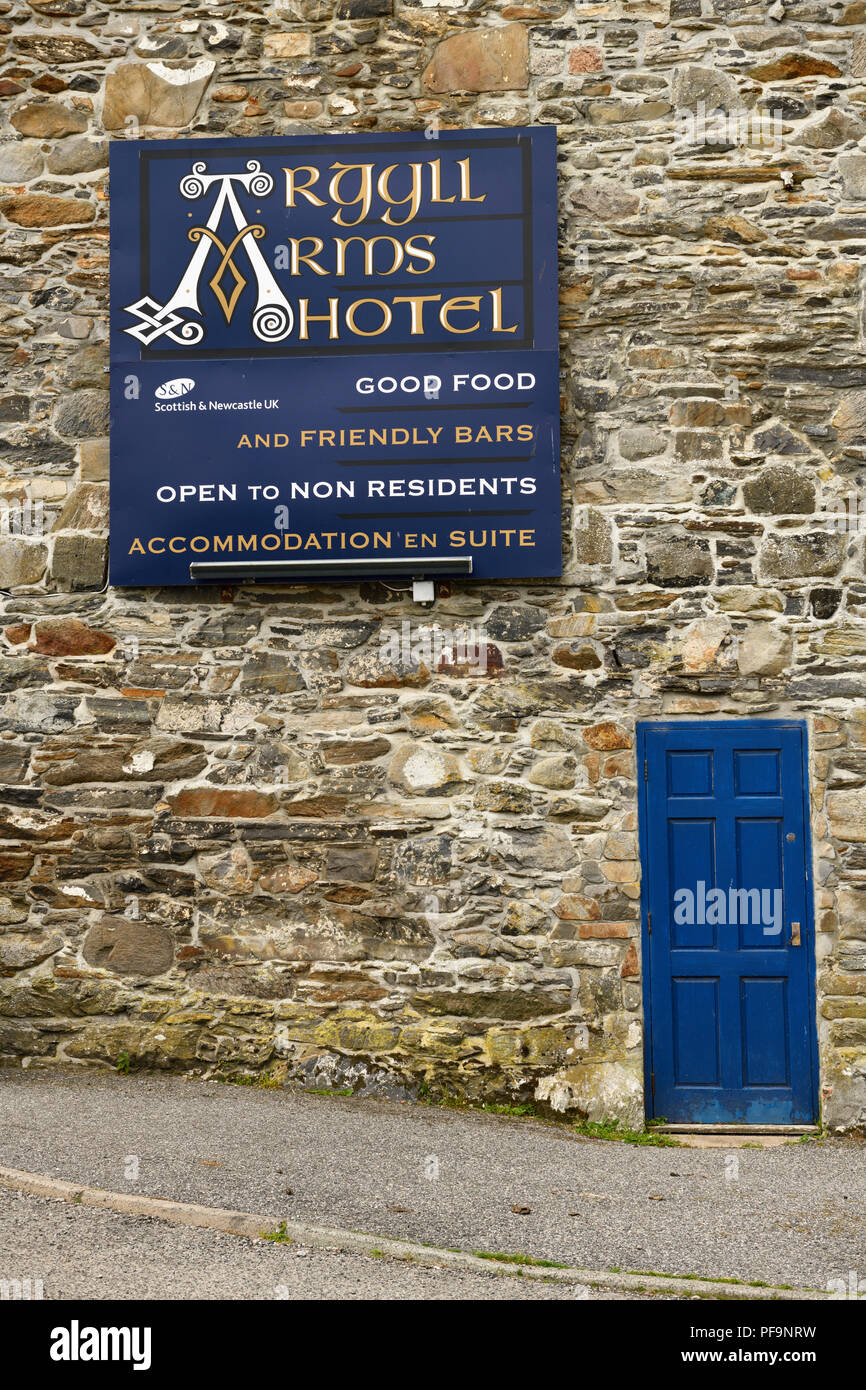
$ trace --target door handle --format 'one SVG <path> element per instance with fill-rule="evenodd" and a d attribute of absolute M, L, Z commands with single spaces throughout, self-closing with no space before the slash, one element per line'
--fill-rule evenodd
<path fill-rule="evenodd" d="M 799 921 L 795 921 L 791 923 L 791 936 L 789 940 L 789 945 L 796 947 L 800 947 L 801 943 L 801 925 Z"/>

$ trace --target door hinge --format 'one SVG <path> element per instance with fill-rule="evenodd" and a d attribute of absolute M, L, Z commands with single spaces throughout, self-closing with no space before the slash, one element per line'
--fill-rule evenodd
<path fill-rule="evenodd" d="M 652 935 L 652 916 L 649 911 L 647 915 L 648 929 L 648 935 Z"/>
<path fill-rule="evenodd" d="M 654 1099 L 655 1095 L 655 1077 L 654 1072 L 651 1072 L 650 1078 L 651 1084 L 651 1093 Z"/>
<path fill-rule="evenodd" d="M 647 782 L 648 780 L 648 761 L 646 758 L 644 761 L 644 781 Z"/>

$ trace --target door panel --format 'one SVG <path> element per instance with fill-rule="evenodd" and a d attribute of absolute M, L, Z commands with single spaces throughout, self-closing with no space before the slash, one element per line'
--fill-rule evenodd
<path fill-rule="evenodd" d="M 805 732 L 801 725 L 786 722 L 746 721 L 639 725 L 639 748 L 644 772 L 641 825 L 650 1113 L 675 1122 L 811 1123 L 817 1115 L 814 1001 L 814 954 L 808 862 Z"/>
<path fill-rule="evenodd" d="M 675 1083 L 680 1086 L 720 1084 L 719 1009 L 719 979 L 682 979 L 672 978 L 672 994 Z"/>

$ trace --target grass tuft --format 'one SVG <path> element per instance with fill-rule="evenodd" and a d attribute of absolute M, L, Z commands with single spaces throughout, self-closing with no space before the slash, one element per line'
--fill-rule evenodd
<path fill-rule="evenodd" d="M 216 1074 L 212 1079 L 223 1084 L 230 1084 L 261 1089 L 275 1090 L 284 1088 L 282 1081 L 269 1072 L 259 1073 L 251 1073 L 231 1072 Z"/>
<path fill-rule="evenodd" d="M 287 1233 L 285 1219 L 274 1231 L 263 1231 L 259 1233 L 262 1239 L 275 1243 L 293 1243 L 291 1238 Z"/>
<path fill-rule="evenodd" d="M 476 1257 L 486 1260 L 517 1265 L 549 1268 L 566 1269 L 571 1268 L 567 1264 L 554 1261 L 535 1258 L 521 1252 L 509 1253 L 476 1250 L 472 1252 Z"/>
<path fill-rule="evenodd" d="M 620 1126 L 617 1120 L 600 1122 L 584 1121 L 573 1124 L 575 1132 L 585 1137 L 626 1143 L 639 1146 L 666 1147 L 681 1147 L 676 1139 L 668 1135 L 662 1134 L 652 1127 L 648 1127 L 646 1131 L 636 1131 Z"/>

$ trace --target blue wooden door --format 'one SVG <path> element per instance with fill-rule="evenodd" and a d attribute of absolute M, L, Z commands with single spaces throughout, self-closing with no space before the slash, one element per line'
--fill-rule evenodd
<path fill-rule="evenodd" d="M 808 849 L 805 728 L 797 723 L 763 721 L 643 724 L 638 728 L 643 894 L 648 1113 L 672 1122 L 769 1124 L 812 1123 L 817 1117 L 817 1072 L 814 1006 L 814 945 Z"/>

